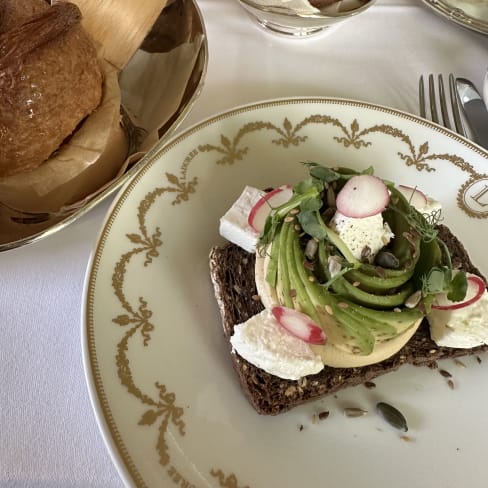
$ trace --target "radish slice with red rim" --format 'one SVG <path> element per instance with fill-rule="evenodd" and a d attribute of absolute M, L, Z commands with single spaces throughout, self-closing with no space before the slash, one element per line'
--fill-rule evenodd
<path fill-rule="evenodd" d="M 464 300 L 460 302 L 453 302 L 447 299 L 446 294 L 439 294 L 436 298 L 436 303 L 432 305 L 432 308 L 438 310 L 454 310 L 463 308 L 473 304 L 481 298 L 486 289 L 486 285 L 482 278 L 476 275 L 468 275 L 467 278 L 468 286 L 466 296 Z"/>
<path fill-rule="evenodd" d="M 267 217 L 272 211 L 272 210 L 289 201 L 293 194 L 292 186 L 288 185 L 284 185 L 276 188 L 273 190 L 267 193 L 257 201 L 255 205 L 252 207 L 248 216 L 248 223 L 252 229 L 259 233 L 263 231 Z"/>
<path fill-rule="evenodd" d="M 403 195 L 412 206 L 417 209 L 422 208 L 426 206 L 428 202 L 426 195 L 422 192 L 416 188 L 411 187 L 403 185 L 398 185 L 397 188 Z"/>
<path fill-rule="evenodd" d="M 384 182 L 380 178 L 370 175 L 358 175 L 350 178 L 339 192 L 336 199 L 337 210 L 343 215 L 350 218 L 364 218 L 376 215 L 384 211 L 389 202 L 390 195 L 387 187 Z"/>
<path fill-rule="evenodd" d="M 310 317 L 294 309 L 281 306 L 276 306 L 271 309 L 273 315 L 280 325 L 288 331 L 292 335 L 308 343 L 322 345 L 326 343 L 327 339 L 325 334 L 322 328 L 311 320 Z"/>

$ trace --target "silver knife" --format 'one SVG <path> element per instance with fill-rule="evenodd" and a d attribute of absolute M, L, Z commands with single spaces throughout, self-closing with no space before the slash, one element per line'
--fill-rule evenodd
<path fill-rule="evenodd" d="M 488 110 L 481 95 L 471 81 L 463 78 L 456 78 L 456 89 L 459 101 L 464 112 L 465 118 L 471 133 L 471 138 L 474 142 L 487 149 L 488 149 Z"/>

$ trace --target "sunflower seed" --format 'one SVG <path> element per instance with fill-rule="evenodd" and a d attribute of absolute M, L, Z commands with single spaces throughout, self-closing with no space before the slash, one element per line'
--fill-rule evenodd
<path fill-rule="evenodd" d="M 413 308 L 417 306 L 420 301 L 422 297 L 422 294 L 420 290 L 418 290 L 415 292 L 406 299 L 404 305 L 408 308 Z"/>
<path fill-rule="evenodd" d="M 403 431 L 407 433 L 408 429 L 407 422 L 404 416 L 399 410 L 392 406 L 384 402 L 379 402 L 376 406 L 378 413 L 393 427 Z"/>
<path fill-rule="evenodd" d="M 342 268 L 340 259 L 336 256 L 329 256 L 328 259 L 328 267 L 331 277 L 333 277 L 338 274 L 341 270 Z"/>
<path fill-rule="evenodd" d="M 367 411 L 360 408 L 354 407 L 348 407 L 344 409 L 344 415 L 347 417 L 353 418 L 363 416 L 367 414 Z"/>
<path fill-rule="evenodd" d="M 454 362 L 456 365 L 457 366 L 462 368 L 466 368 L 466 366 L 461 360 L 457 359 L 455 359 Z"/>
<path fill-rule="evenodd" d="M 336 203 L 336 196 L 334 190 L 331 186 L 328 186 L 326 195 L 327 201 L 327 205 L 328 203 L 329 207 L 334 207 Z"/>
<path fill-rule="evenodd" d="M 370 247 L 366 245 L 361 251 L 361 261 L 365 261 L 366 260 L 370 257 L 372 252 Z"/>
<path fill-rule="evenodd" d="M 309 239 L 306 245 L 304 253 L 307 258 L 312 259 L 316 256 L 318 248 L 318 244 L 317 241 L 312 238 L 313 239 Z"/>

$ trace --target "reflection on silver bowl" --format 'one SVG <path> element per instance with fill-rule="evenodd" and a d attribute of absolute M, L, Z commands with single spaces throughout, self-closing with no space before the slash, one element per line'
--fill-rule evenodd
<path fill-rule="evenodd" d="M 145 163 L 140 146 L 141 136 L 147 135 L 148 130 L 154 129 L 154 143 L 169 138 L 188 114 L 201 91 L 205 77 L 208 59 L 208 45 L 202 15 L 195 0 L 179 0 L 164 9 L 152 30 L 132 60 L 121 73 L 119 80 L 122 93 L 121 124 L 127 137 L 131 153 L 135 152 L 134 159 L 122 173 L 102 187 L 95 193 L 73 204 L 49 211 L 32 211 L 16 208 L 0 200 L 0 252 L 20 247 L 37 241 L 67 227 L 123 186 Z M 164 123 L 156 128 L 151 125 L 153 120 L 147 121 L 147 127 L 135 126 L 127 112 L 137 113 L 138 103 L 151 106 L 152 100 L 146 100 L 140 96 L 140 89 L 135 94 L 128 89 L 124 79 L 126 75 L 139 69 L 141 64 L 132 66 L 138 62 L 138 54 L 165 54 L 165 56 L 156 56 L 145 65 L 147 71 L 146 82 L 154 71 L 158 70 L 157 84 L 161 87 L 159 101 L 163 104 L 158 113 L 161 118 L 164 113 Z M 195 51 L 195 55 L 184 57 L 181 64 L 177 56 L 184 47 Z M 174 17 L 180 22 L 176 31 Z M 151 144 L 143 152 L 151 152 Z M 171 24 L 166 18 L 171 13 Z M 175 58 L 179 61 L 175 70 Z M 186 28 L 180 29 L 181 23 Z"/>

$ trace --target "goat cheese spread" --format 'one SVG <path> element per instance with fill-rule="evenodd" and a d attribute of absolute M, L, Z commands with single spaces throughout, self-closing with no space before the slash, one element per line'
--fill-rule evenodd
<path fill-rule="evenodd" d="M 413 205 L 421 214 L 429 216 L 433 216 L 436 214 L 440 213 L 442 209 L 442 204 L 438 201 L 428 196 L 425 197 L 427 201 L 425 205 L 420 207 L 421 206 L 417 206 Z"/>
<path fill-rule="evenodd" d="M 347 217 L 336 211 L 330 223 L 330 227 L 337 232 L 339 236 L 352 253 L 355 258 L 359 260 L 363 257 L 366 248 L 368 251 L 368 256 L 372 258 L 377 254 L 379 250 L 386 246 L 394 236 L 388 224 L 383 221 L 383 217 L 381 213 L 369 217 L 361 218 L 353 218 Z"/>
<path fill-rule="evenodd" d="M 241 194 L 231 207 L 220 220 L 219 232 L 221 236 L 239 246 L 250 253 L 254 254 L 259 235 L 252 229 L 248 223 L 248 216 L 251 208 L 258 202 L 265 192 L 247 185 Z"/>
<path fill-rule="evenodd" d="M 470 348 L 485 344 L 488 344 L 488 293 L 486 289 L 481 298 L 471 305 L 462 308 L 449 310 L 432 310 L 428 316 L 431 336 L 438 346 L 458 348 Z"/>
<path fill-rule="evenodd" d="M 251 363 L 271 374 L 286 379 L 297 380 L 304 376 L 319 372 L 324 366 L 319 356 L 315 354 L 307 343 L 289 334 L 276 320 L 269 310 L 265 309 L 259 314 L 252 317 L 247 321 L 234 327 L 234 333 L 230 340 L 233 347 L 240 355 Z"/>

